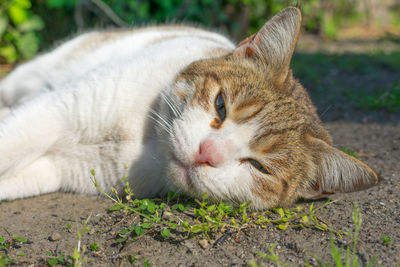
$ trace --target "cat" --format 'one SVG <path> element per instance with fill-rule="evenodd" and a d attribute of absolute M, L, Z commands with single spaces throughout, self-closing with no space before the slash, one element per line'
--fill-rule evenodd
<path fill-rule="evenodd" d="M 251 200 L 251 208 L 259 210 L 289 205 L 300 198 L 316 198 L 330 193 L 358 191 L 378 184 L 379 175 L 367 165 L 333 147 L 330 135 L 324 128 L 306 91 L 293 76 L 290 65 L 300 30 L 301 13 L 298 8 L 288 7 L 274 16 L 255 34 L 241 42 L 237 47 L 227 38 L 219 34 L 182 25 L 162 26 L 122 30 L 89 32 L 66 42 L 54 50 L 18 67 L 0 82 L 0 200 L 10 200 L 59 191 L 93 195 L 99 194 L 90 178 L 90 171 L 95 170 L 98 186 L 108 192 L 112 186 L 121 189 L 120 179 L 125 174 L 137 198 L 148 198 L 165 195 L 169 190 L 200 198 L 205 192 L 212 201 L 222 200 L 235 205 Z"/>

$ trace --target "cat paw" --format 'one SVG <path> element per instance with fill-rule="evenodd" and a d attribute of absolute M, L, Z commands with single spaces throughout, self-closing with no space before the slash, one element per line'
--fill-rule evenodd
<path fill-rule="evenodd" d="M 0 108 L 10 107 L 14 107 L 31 98 L 39 92 L 44 90 L 46 84 L 44 79 L 37 74 L 22 67 L 18 68 L 2 80 L 0 82 Z"/>

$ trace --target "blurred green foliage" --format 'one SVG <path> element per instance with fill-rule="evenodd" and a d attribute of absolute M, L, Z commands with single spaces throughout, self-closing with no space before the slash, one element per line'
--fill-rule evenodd
<path fill-rule="evenodd" d="M 2 0 L 0 3 L 0 57 L 2 58 L 7 62 L 12 63 L 20 59 L 27 59 L 33 57 L 39 49 L 40 41 L 36 32 L 44 28 L 44 23 L 42 19 L 31 11 L 32 5 L 31 0 Z"/>
<path fill-rule="evenodd" d="M 231 36 L 238 41 L 246 36 L 255 32 L 265 23 L 267 19 L 285 7 L 291 5 L 300 5 L 303 13 L 303 25 L 305 30 L 314 33 L 330 38 L 335 38 L 340 27 L 353 23 L 358 23 L 363 16 L 359 6 L 361 0 L 0 0 L 0 63 L 13 63 L 20 60 L 28 59 L 35 55 L 40 48 L 47 48 L 55 41 L 77 32 L 95 27 L 122 26 L 138 26 L 156 23 L 180 22 L 198 24 L 217 29 Z M 399 12 L 391 10 L 394 23 L 400 27 Z"/>

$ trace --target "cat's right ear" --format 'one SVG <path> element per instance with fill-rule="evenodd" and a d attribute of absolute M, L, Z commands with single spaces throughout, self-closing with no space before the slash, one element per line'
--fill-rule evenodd
<path fill-rule="evenodd" d="M 247 59 L 254 60 L 258 63 L 266 68 L 268 75 L 271 75 L 274 80 L 277 87 L 281 87 L 285 80 L 288 74 L 290 63 L 297 41 L 300 30 L 302 16 L 300 10 L 295 7 L 290 7 L 281 11 L 272 18 L 255 34 L 242 41 L 232 55 L 239 59 Z"/>

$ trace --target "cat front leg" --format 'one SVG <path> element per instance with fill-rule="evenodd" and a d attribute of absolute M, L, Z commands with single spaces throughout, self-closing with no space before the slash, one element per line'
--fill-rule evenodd
<path fill-rule="evenodd" d="M 0 200 L 12 200 L 20 198 L 29 197 L 47 193 L 55 192 L 60 189 L 60 178 L 57 174 L 57 170 L 51 158 L 49 157 L 40 157 L 28 166 L 5 179 L 0 181 Z"/>
<path fill-rule="evenodd" d="M 0 180 L 7 179 L 14 174 L 22 170 L 26 167 L 45 154 L 63 135 L 64 126 L 57 102 L 55 97 L 50 96 L 46 96 L 26 104 L 14 110 L 4 119 L 0 123 Z"/>

